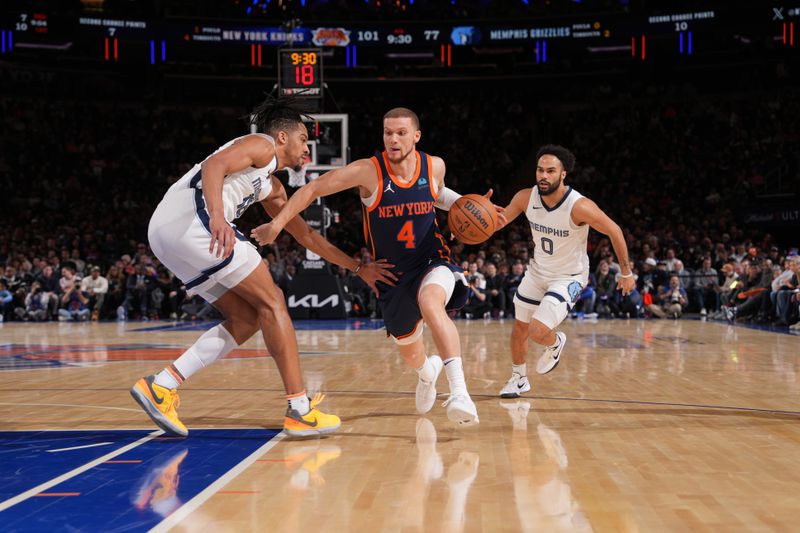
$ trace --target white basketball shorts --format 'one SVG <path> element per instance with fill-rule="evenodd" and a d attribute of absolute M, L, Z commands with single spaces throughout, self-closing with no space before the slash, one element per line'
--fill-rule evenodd
<path fill-rule="evenodd" d="M 201 190 L 191 188 L 169 192 L 161 201 L 150 220 L 148 235 L 151 248 L 158 259 L 184 283 L 189 294 L 198 294 L 211 304 L 226 292 L 236 286 L 257 268 L 262 260 L 257 249 L 238 231 L 233 253 L 227 258 L 219 258 L 209 252 L 210 240 L 209 218 Z"/>
<path fill-rule="evenodd" d="M 557 278 L 544 276 L 532 272 L 529 266 L 514 296 L 515 312 L 515 318 L 528 324 L 533 318 L 554 330 L 566 317 L 579 297 L 588 280 L 588 275 L 582 274 Z"/>

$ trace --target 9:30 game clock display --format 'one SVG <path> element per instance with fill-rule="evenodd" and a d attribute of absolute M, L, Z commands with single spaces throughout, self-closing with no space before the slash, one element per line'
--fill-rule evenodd
<path fill-rule="evenodd" d="M 320 49 L 281 49 L 278 54 L 279 76 L 278 84 L 281 95 L 293 95 L 299 97 L 320 97 L 322 93 L 322 57 Z"/>

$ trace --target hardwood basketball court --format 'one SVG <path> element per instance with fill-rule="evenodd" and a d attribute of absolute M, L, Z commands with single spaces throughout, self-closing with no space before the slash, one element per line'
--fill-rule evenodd
<path fill-rule="evenodd" d="M 221 531 L 603 531 L 792 530 L 795 526 L 800 473 L 799 336 L 695 320 L 570 321 L 563 324 L 569 339 L 560 366 L 548 375 L 532 377 L 533 391 L 519 400 L 504 400 L 496 396 L 510 373 L 509 322 L 459 321 L 468 384 L 479 411 L 480 425 L 460 428 L 448 421 L 441 403 L 446 397 L 447 380 L 440 376 L 438 405 L 424 418 L 414 413 L 415 374 L 406 368 L 377 321 L 299 322 L 297 332 L 307 387 L 327 393 L 324 408 L 343 417 L 343 429 L 327 438 L 293 441 L 278 436 L 286 401 L 274 363 L 264 356 L 263 342 L 256 337 L 226 359 L 194 376 L 181 390 L 181 418 L 191 430 L 188 439 L 165 438 L 137 406 L 127 391 L 137 378 L 161 369 L 191 343 L 209 324 L 135 323 L 0 324 L 0 517 L 8 530 L 51 529 Z"/>

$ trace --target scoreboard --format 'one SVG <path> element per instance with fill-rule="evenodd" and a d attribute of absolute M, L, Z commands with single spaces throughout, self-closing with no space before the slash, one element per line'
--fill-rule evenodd
<path fill-rule="evenodd" d="M 7 54 L 21 48 L 67 52 L 76 56 L 101 58 L 111 62 L 150 62 L 154 67 L 173 62 L 249 63 L 255 68 L 276 66 L 266 58 L 276 51 L 280 93 L 319 98 L 323 90 L 323 54 L 329 67 L 354 68 L 406 58 L 426 58 L 449 69 L 453 55 L 459 65 L 515 53 L 517 63 L 542 65 L 553 59 L 571 59 L 603 53 L 644 59 L 661 58 L 687 60 L 697 52 L 728 51 L 737 43 L 777 42 L 790 49 L 800 49 L 800 12 L 800 0 L 783 0 L 775 5 L 755 1 L 741 8 L 732 3 L 697 1 L 690 10 L 677 8 L 531 17 L 513 19 L 440 21 L 382 20 L 378 22 L 356 21 L 342 24 L 270 25 L 255 20 L 244 22 L 186 18 L 130 19 L 99 13 L 66 14 L 39 9 L 0 12 L 0 53 Z"/>
<path fill-rule="evenodd" d="M 321 50 L 317 48 L 299 49 L 284 49 L 278 50 L 278 88 L 281 95 L 291 95 L 299 97 L 318 98 L 322 96 L 322 57 Z"/>

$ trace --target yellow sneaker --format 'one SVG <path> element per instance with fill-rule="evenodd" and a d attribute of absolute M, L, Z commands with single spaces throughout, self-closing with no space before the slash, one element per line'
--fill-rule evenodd
<path fill-rule="evenodd" d="M 284 421 L 284 432 L 291 437 L 305 437 L 330 433 L 335 431 L 341 426 L 341 422 L 338 416 L 324 413 L 315 407 L 325 398 L 323 394 L 317 394 L 310 402 L 310 411 L 304 415 L 300 415 L 299 411 L 292 409 L 287 409 Z"/>
<path fill-rule="evenodd" d="M 173 435 L 182 436 L 188 436 L 188 429 L 179 419 L 176 411 L 180 404 L 180 400 L 176 389 L 168 389 L 153 383 L 156 376 L 152 375 L 139 379 L 130 391 L 132 396 L 150 417 L 154 423 L 166 432 Z"/>

